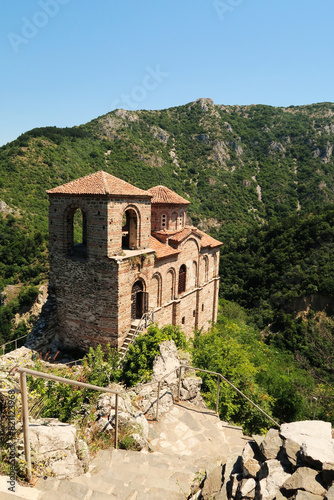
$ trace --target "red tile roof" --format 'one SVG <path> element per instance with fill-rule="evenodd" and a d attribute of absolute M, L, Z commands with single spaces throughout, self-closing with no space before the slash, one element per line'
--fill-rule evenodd
<path fill-rule="evenodd" d="M 170 256 L 177 255 L 181 252 L 180 251 L 173 248 L 167 244 L 162 243 L 157 239 L 153 236 L 151 236 L 150 245 L 151 248 L 155 250 L 157 259 L 158 258 L 168 257 Z"/>
<path fill-rule="evenodd" d="M 177 232 L 172 236 L 170 237 L 170 241 L 178 243 L 182 241 L 188 237 L 191 233 L 196 232 L 191 229 L 193 228 L 186 227 L 181 230 Z M 201 239 L 201 236 L 200 237 Z"/>
<path fill-rule="evenodd" d="M 212 248 L 219 247 L 224 244 L 223 243 L 215 239 L 209 235 L 208 235 L 202 231 L 196 228 L 196 232 L 200 234 L 202 236 L 201 243 L 202 247 L 208 247 Z"/>
<path fill-rule="evenodd" d="M 168 239 L 173 243 L 177 243 L 177 244 L 181 242 L 185 239 L 192 234 L 200 238 L 202 247 L 212 247 L 210 248 L 218 247 L 222 245 L 222 243 L 193 226 L 186 226 L 186 227 L 177 232 Z"/>
<path fill-rule="evenodd" d="M 162 256 L 168 256 L 175 253 L 179 253 L 183 250 L 178 250 L 172 247 L 176 247 L 191 235 L 197 236 L 200 240 L 200 244 L 203 249 L 208 247 L 213 248 L 220 247 L 222 243 L 198 229 L 192 226 L 188 226 L 178 231 L 172 230 L 169 231 L 164 229 L 159 231 L 153 232 L 151 238 L 151 246 L 156 250 L 158 258 Z M 168 238 L 168 244 L 164 243 Z M 171 244 L 174 246 L 169 246 Z"/>
<path fill-rule="evenodd" d="M 153 204 L 157 203 L 166 204 L 172 204 L 187 205 L 191 203 L 173 191 L 166 187 L 161 185 L 158 185 L 147 190 L 153 195 L 151 202 Z"/>
<path fill-rule="evenodd" d="M 86 194 L 91 195 L 105 195 L 128 196 L 140 196 L 151 197 L 152 195 L 147 191 L 142 190 L 130 184 L 123 180 L 113 176 L 101 170 L 90 175 L 78 179 L 54 188 L 47 191 L 48 194 L 63 194 L 82 195 Z"/>

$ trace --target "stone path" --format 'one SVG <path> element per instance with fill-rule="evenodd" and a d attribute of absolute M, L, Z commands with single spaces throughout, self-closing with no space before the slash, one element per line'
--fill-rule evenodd
<path fill-rule="evenodd" d="M 39 480 L 34 488 L 16 488 L 16 495 L 8 494 L 4 482 L 0 482 L 0 500 L 13 500 L 14 497 L 35 500 L 106 500 L 112 498 L 123 500 L 170 500 L 187 498 L 191 490 L 191 486 L 201 478 L 206 470 L 210 470 L 234 453 L 240 454 L 247 441 L 240 428 L 231 426 L 221 421 L 210 411 L 197 408 L 187 403 L 180 403 L 173 406 L 169 412 L 161 417 L 159 422 L 150 422 L 149 426 L 150 440 L 153 452 L 137 452 L 113 449 L 100 451 L 91 464 L 88 473 L 70 480 L 58 480 L 54 478 Z"/>

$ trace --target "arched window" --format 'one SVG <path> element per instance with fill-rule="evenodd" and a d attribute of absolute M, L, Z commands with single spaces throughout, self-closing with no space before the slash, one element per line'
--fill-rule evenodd
<path fill-rule="evenodd" d="M 138 222 L 137 213 L 132 209 L 130 208 L 125 211 L 123 215 L 122 226 L 122 249 L 138 249 L 137 234 L 137 230 Z"/>
<path fill-rule="evenodd" d="M 193 270 L 193 285 L 194 287 L 198 286 L 197 273 L 197 262 L 195 261 L 193 261 L 192 272 Z"/>
<path fill-rule="evenodd" d="M 204 278 L 205 282 L 207 282 L 209 278 L 209 261 L 208 256 L 204 256 Z"/>
<path fill-rule="evenodd" d="M 150 303 L 151 307 L 155 308 L 161 306 L 161 275 L 157 273 L 153 275 L 150 288 Z"/>
<path fill-rule="evenodd" d="M 186 288 L 186 267 L 183 263 L 180 268 L 179 273 L 178 290 L 178 293 L 179 295 L 185 292 Z"/>
<path fill-rule="evenodd" d="M 70 209 L 67 215 L 68 234 L 67 241 L 67 251 L 70 256 L 82 258 L 87 258 L 87 220 L 85 212 L 79 208 L 75 207 Z"/>
<path fill-rule="evenodd" d="M 214 270 L 213 277 L 217 277 L 218 275 L 218 256 L 216 252 L 214 255 Z"/>
<path fill-rule="evenodd" d="M 176 230 L 178 228 L 177 225 L 178 220 L 177 222 L 177 220 L 178 216 L 176 212 L 173 212 L 171 215 L 171 225 L 170 229 Z"/>
<path fill-rule="evenodd" d="M 175 275 L 175 271 L 174 269 L 170 269 L 167 273 L 166 278 L 166 282 L 164 286 L 164 296 L 166 297 L 163 301 L 168 302 L 174 299 L 175 292 L 174 289 L 175 278 L 174 280 Z"/>

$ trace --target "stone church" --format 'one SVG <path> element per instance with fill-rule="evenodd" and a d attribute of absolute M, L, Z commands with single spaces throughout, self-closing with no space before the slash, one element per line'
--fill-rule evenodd
<path fill-rule="evenodd" d="M 56 303 L 57 334 L 65 346 L 88 350 L 90 346 L 110 344 L 120 348 L 133 325 L 147 312 L 154 312 L 154 321 L 161 326 L 169 324 L 179 325 L 189 338 L 195 328 L 208 327 L 217 317 L 219 282 L 219 252 L 221 243 L 195 227 L 186 225 L 186 213 L 189 202 L 165 186 L 157 186 L 144 191 L 103 171 L 92 174 L 47 191 L 50 202 L 49 210 L 50 294 Z M 79 211 L 81 218 L 81 240 L 75 244 L 73 222 Z"/>

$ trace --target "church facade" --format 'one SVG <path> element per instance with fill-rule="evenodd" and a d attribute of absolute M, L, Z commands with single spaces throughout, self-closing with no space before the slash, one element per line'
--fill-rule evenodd
<path fill-rule="evenodd" d="M 189 338 L 195 328 L 206 328 L 217 319 L 219 280 L 219 252 L 221 243 L 193 226 L 186 226 L 186 216 L 188 201 L 164 186 L 157 186 L 144 191 L 103 171 L 95 173 L 49 190 L 49 232 L 50 278 L 49 292 L 56 304 L 56 333 L 66 347 L 88 349 L 99 344 L 121 347 L 132 325 L 148 311 L 154 311 L 154 321 L 161 326 L 169 324 L 179 325 Z M 74 222 L 80 213 L 80 241 L 76 242 L 74 236 Z"/>

